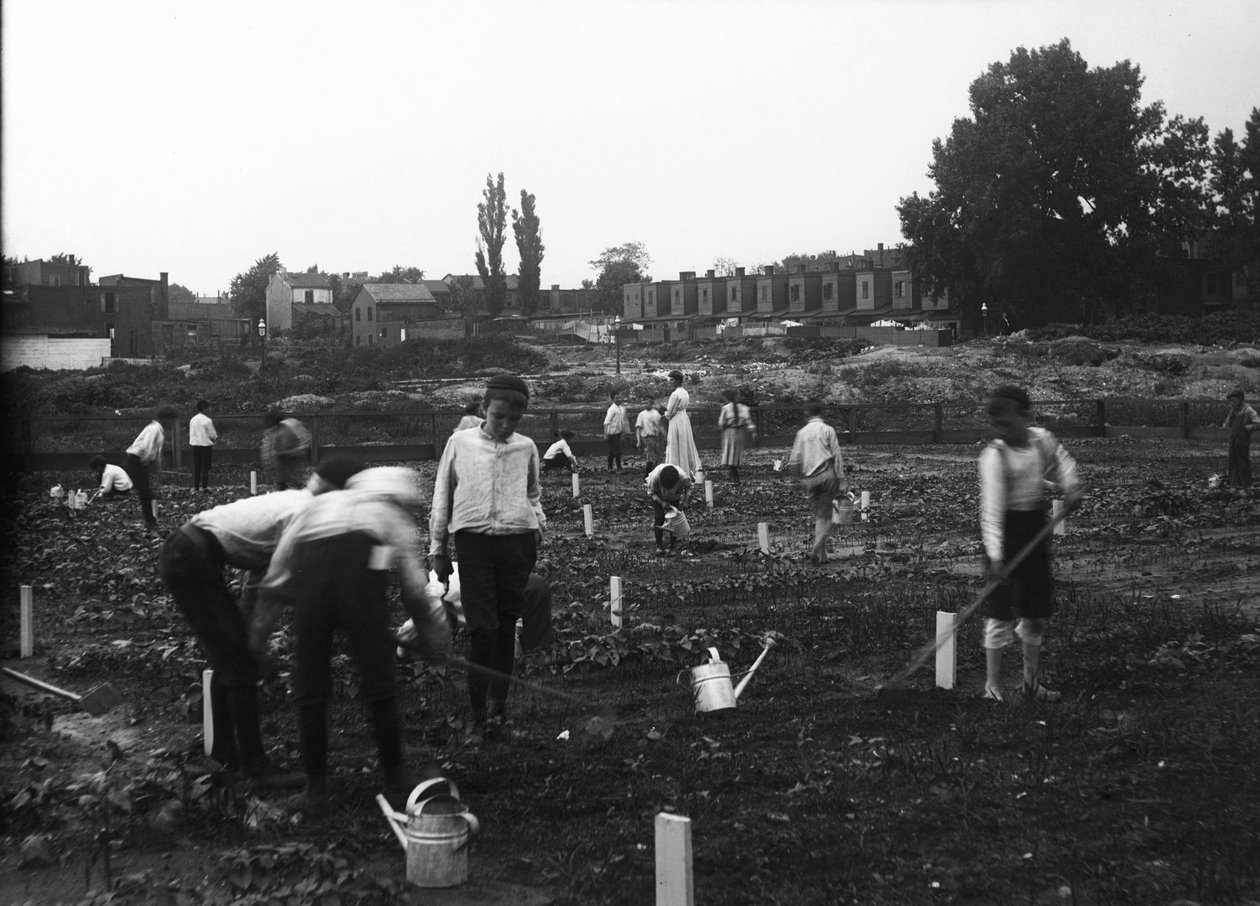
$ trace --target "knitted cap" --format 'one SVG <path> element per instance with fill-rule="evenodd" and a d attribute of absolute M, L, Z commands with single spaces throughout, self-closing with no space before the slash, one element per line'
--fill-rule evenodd
<path fill-rule="evenodd" d="M 350 456 L 335 456 L 320 463 L 315 470 L 315 474 L 330 484 L 342 489 L 350 477 L 363 471 L 367 468 L 367 464 Z"/>
<path fill-rule="evenodd" d="M 487 384 L 487 391 L 494 390 L 508 390 L 521 393 L 528 400 L 530 393 L 529 388 L 525 381 L 514 375 L 498 375 L 491 378 Z"/>

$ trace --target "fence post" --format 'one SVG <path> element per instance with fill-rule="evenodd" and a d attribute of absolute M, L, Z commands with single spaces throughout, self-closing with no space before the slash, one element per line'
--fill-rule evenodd
<path fill-rule="evenodd" d="M 853 414 L 852 407 L 845 407 L 845 428 L 846 434 L 850 443 L 855 443 L 856 441 L 853 430 Z"/>
<path fill-rule="evenodd" d="M 943 405 L 939 402 L 934 405 L 934 419 L 933 442 L 938 444 L 942 442 L 943 432 Z"/>
<path fill-rule="evenodd" d="M 550 421 L 551 433 L 553 438 L 559 436 L 559 411 L 554 409 L 550 411 Z"/>
<path fill-rule="evenodd" d="M 438 415 L 436 409 L 431 411 L 430 415 L 431 431 L 431 441 L 435 448 L 435 452 L 441 453 L 436 451 L 438 430 Z"/>
<path fill-rule="evenodd" d="M 1096 418 L 1095 437 L 1106 437 L 1106 404 L 1105 400 L 1100 398 L 1096 402 Z"/>
<path fill-rule="evenodd" d="M 1179 415 L 1180 435 L 1183 440 L 1188 439 L 1190 435 L 1188 401 L 1182 400 L 1179 405 Z"/>
<path fill-rule="evenodd" d="M 173 468 L 177 469 L 182 468 L 182 448 L 180 443 L 181 429 L 181 420 L 177 417 L 174 424 L 174 429 L 172 439 L 172 454 Z"/>

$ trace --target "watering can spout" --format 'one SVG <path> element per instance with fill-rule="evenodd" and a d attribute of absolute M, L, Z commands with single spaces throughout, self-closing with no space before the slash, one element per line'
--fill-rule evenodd
<path fill-rule="evenodd" d="M 407 850 L 407 839 L 404 828 L 408 816 L 395 812 L 388 802 L 384 795 L 377 793 L 376 800 L 389 825 L 405 851 Z"/>

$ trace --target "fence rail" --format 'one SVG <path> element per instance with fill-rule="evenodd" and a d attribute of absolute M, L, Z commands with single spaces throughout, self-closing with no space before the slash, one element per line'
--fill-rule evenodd
<path fill-rule="evenodd" d="M 319 411 L 293 413 L 311 430 L 315 461 L 334 453 L 351 453 L 368 461 L 435 460 L 463 413 L 455 410 L 389 408 L 381 411 Z M 1161 400 L 1116 398 L 1038 402 L 1038 423 L 1063 437 L 1131 435 L 1188 439 L 1222 439 L 1224 408 L 1218 400 Z M 37 471 L 84 466 L 97 453 L 117 463 L 148 419 L 135 416 L 44 416 L 4 420 L 3 445 L 7 471 Z M 828 405 L 826 416 L 846 444 L 889 444 L 972 443 L 991 436 L 981 407 L 971 400 L 933 403 L 862 403 Z M 566 428 L 574 432 L 573 450 L 587 454 L 603 450 L 602 424 L 606 408 L 530 409 L 517 430 L 544 447 Z M 236 463 L 257 462 L 264 413 L 214 414 L 219 437 L 214 449 L 216 461 Z M 789 445 L 804 419 L 800 406 L 753 407 L 758 446 Z M 720 445 L 717 407 L 698 407 L 689 412 L 698 448 L 711 451 Z M 181 421 L 167 437 L 166 462 L 179 469 L 186 457 L 186 425 Z"/>

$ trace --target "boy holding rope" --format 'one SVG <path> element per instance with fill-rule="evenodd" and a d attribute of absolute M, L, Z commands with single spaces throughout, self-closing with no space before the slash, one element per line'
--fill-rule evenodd
<path fill-rule="evenodd" d="M 1047 523 L 1048 491 L 1053 489 L 1064 493 L 1066 513 L 1075 509 L 1083 495 L 1074 460 L 1047 430 L 1029 425 L 1032 419 L 1030 399 L 1023 389 L 1008 384 L 993 390 L 986 409 L 996 437 L 980 455 L 980 521 L 988 576 L 1000 575 L 1004 562 L 1035 540 L 1037 544 L 985 601 L 984 645 L 986 652 L 985 700 L 1004 701 L 1000 671 L 1003 651 L 1018 635 L 1023 650 L 1023 689 L 1026 696 L 1041 701 L 1059 701 L 1061 694 L 1039 683 L 1039 661 L 1046 623 L 1055 608 L 1048 534 L 1037 541 L 1037 537 Z"/>

